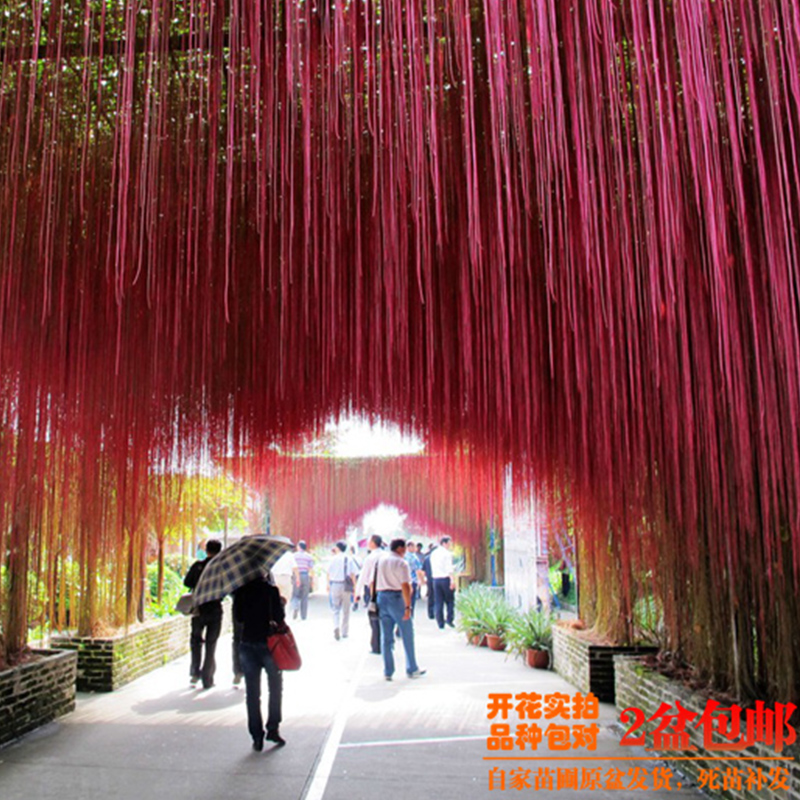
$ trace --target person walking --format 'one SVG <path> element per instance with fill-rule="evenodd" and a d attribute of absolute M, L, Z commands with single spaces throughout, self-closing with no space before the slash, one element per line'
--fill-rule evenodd
<path fill-rule="evenodd" d="M 432 620 L 435 619 L 435 600 L 434 587 L 431 566 L 431 555 L 436 549 L 435 545 L 431 543 L 426 554 L 422 559 L 422 567 L 425 578 L 426 592 L 427 610 L 428 618 Z"/>
<path fill-rule="evenodd" d="M 427 672 L 418 667 L 415 652 L 413 622 L 411 618 L 411 578 L 409 566 L 405 559 L 406 544 L 404 539 L 393 539 L 390 545 L 390 552 L 376 563 L 377 576 L 376 580 L 377 598 L 381 629 L 381 647 L 384 663 L 384 676 L 387 681 L 391 681 L 395 670 L 394 655 L 394 628 L 399 627 L 405 654 L 406 673 L 409 678 L 420 678 Z"/>
<path fill-rule="evenodd" d="M 248 730 L 252 738 L 254 750 L 260 752 L 263 748 L 265 738 L 281 747 L 286 743 L 278 730 L 282 719 L 282 673 L 275 664 L 267 644 L 267 636 L 279 631 L 285 623 L 284 606 L 277 588 L 269 578 L 259 577 L 234 592 L 233 616 L 241 625 L 240 661 L 245 677 Z M 269 698 L 267 723 L 265 731 L 261 707 L 261 669 L 267 672 Z"/>
<path fill-rule="evenodd" d="M 284 602 L 289 603 L 293 594 L 293 587 L 297 584 L 299 577 L 299 572 L 296 561 L 295 554 L 289 550 L 282 554 L 272 568 L 272 574 L 276 585 Z"/>
<path fill-rule="evenodd" d="M 297 545 L 298 549 L 295 555 L 297 570 L 296 580 L 292 600 L 293 618 L 297 619 L 299 613 L 301 620 L 306 620 L 308 612 L 308 602 L 312 584 L 312 577 L 314 565 L 314 559 L 307 550 L 307 542 L 300 540 Z"/>
<path fill-rule="evenodd" d="M 191 685 L 195 685 L 202 679 L 203 689 L 209 689 L 214 686 L 214 676 L 216 668 L 215 653 L 218 638 L 220 634 L 223 614 L 221 600 L 215 600 L 198 606 L 197 612 L 191 619 L 190 650 L 191 648 L 190 679 Z M 222 549 L 221 543 L 215 539 L 209 539 L 205 545 L 205 559 L 194 561 L 184 579 L 184 586 L 193 591 L 207 565 Z M 203 648 L 205 644 L 205 654 L 203 658 Z"/>
<path fill-rule="evenodd" d="M 333 613 L 334 629 L 334 637 L 337 641 L 341 638 L 347 638 L 349 633 L 349 621 L 351 606 L 350 597 L 357 575 L 356 563 L 346 554 L 347 546 L 345 542 L 340 541 L 333 548 L 334 556 L 328 567 L 328 576 L 330 605 Z"/>
<path fill-rule="evenodd" d="M 434 590 L 435 616 L 439 628 L 454 627 L 454 609 L 455 587 L 454 567 L 452 551 L 452 540 L 450 536 L 445 536 L 440 539 L 440 545 L 431 553 L 430 562 Z"/>
<path fill-rule="evenodd" d="M 351 545 L 349 549 L 349 558 L 355 566 L 355 572 L 357 576 L 361 571 L 361 564 L 357 558 L 355 548 Z M 352 611 L 358 611 L 358 603 L 356 599 L 357 595 L 356 594 L 357 580 L 353 582 L 349 600 L 352 606 Z"/>
<path fill-rule="evenodd" d="M 411 577 L 412 596 L 411 605 L 411 616 L 414 617 L 415 607 L 419 592 L 420 583 L 424 583 L 425 577 L 422 567 L 422 563 L 417 551 L 417 544 L 408 541 L 406 548 L 405 559 L 409 566 Z"/>
<path fill-rule="evenodd" d="M 356 603 L 363 596 L 365 606 L 368 610 L 368 614 L 371 630 L 371 653 L 376 654 L 381 654 L 381 631 L 378 611 L 369 611 L 370 603 L 376 599 L 372 594 L 372 588 L 376 573 L 375 569 L 378 561 L 384 554 L 382 547 L 383 541 L 381 535 L 373 534 L 370 538 L 367 545 L 369 552 L 363 563 L 359 576 L 356 591 Z"/>

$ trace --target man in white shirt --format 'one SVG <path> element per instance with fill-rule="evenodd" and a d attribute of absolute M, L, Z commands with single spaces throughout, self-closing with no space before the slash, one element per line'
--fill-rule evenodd
<path fill-rule="evenodd" d="M 288 604 L 292 595 L 292 587 L 297 580 L 299 575 L 295 558 L 294 553 L 290 551 L 286 551 L 275 563 L 272 568 L 272 574 L 276 585 L 284 602 Z"/>
<path fill-rule="evenodd" d="M 347 544 L 339 540 L 333 549 L 335 554 L 328 567 L 328 576 L 331 608 L 333 612 L 334 624 L 334 637 L 337 641 L 341 638 L 347 638 L 349 631 L 350 601 L 350 594 L 355 582 L 357 571 L 355 561 L 346 555 Z"/>
<path fill-rule="evenodd" d="M 405 560 L 406 544 L 404 539 L 396 539 L 391 542 L 390 551 L 387 555 L 376 562 L 377 575 L 376 586 L 381 629 L 381 646 L 384 662 L 384 674 L 387 681 L 392 681 L 394 672 L 394 628 L 399 628 L 405 652 L 406 672 L 409 678 L 417 678 L 425 675 L 425 670 L 420 669 L 415 658 L 413 623 L 411 618 L 412 600 L 411 577 L 409 565 Z"/>
<path fill-rule="evenodd" d="M 363 596 L 365 606 L 368 610 L 368 617 L 371 628 L 371 653 L 376 654 L 381 654 L 380 623 L 378 613 L 369 611 L 369 602 L 376 599 L 371 596 L 373 580 L 375 576 L 375 569 L 378 561 L 384 554 L 382 548 L 382 537 L 376 534 L 370 537 L 367 547 L 370 552 L 365 559 L 360 572 L 356 589 L 356 601 Z"/>
<path fill-rule="evenodd" d="M 430 554 L 430 562 L 434 594 L 435 612 L 436 621 L 440 629 L 444 629 L 446 625 L 454 628 L 454 608 L 455 586 L 454 568 L 452 550 L 452 539 L 448 536 L 443 536 L 440 541 L 440 545 Z"/>

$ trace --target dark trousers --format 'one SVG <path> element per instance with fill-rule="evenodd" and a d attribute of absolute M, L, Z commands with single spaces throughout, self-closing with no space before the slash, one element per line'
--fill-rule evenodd
<path fill-rule="evenodd" d="M 444 628 L 446 620 L 448 625 L 452 625 L 454 621 L 454 601 L 455 593 L 451 587 L 449 578 L 437 578 L 433 580 L 434 587 L 435 609 L 435 616 L 439 628 Z"/>
<path fill-rule="evenodd" d="M 207 688 L 213 685 L 216 666 L 215 661 L 216 644 L 220 634 L 222 621 L 222 610 L 201 613 L 191 618 L 191 634 L 190 638 L 191 656 L 190 674 L 192 678 L 202 678 L 203 686 Z M 203 647 L 205 643 L 205 656 L 203 659 Z"/>
<path fill-rule="evenodd" d="M 282 673 L 275 664 L 266 643 L 259 643 L 242 642 L 240 646 L 240 662 L 245 677 L 248 726 L 249 733 L 255 741 L 264 735 L 264 726 L 261 708 L 261 674 L 262 668 L 267 673 L 269 697 L 268 708 L 267 731 L 277 731 L 281 722 L 282 692 Z"/>
<path fill-rule="evenodd" d="M 427 595 L 426 597 L 428 618 L 432 620 L 435 619 L 435 594 L 433 581 L 432 578 L 428 580 L 427 587 Z"/>
<path fill-rule="evenodd" d="M 368 612 L 368 616 L 371 628 L 371 649 L 372 653 L 381 654 L 381 624 L 378 612 Z M 365 586 L 364 593 L 364 598 L 365 606 L 368 607 L 370 600 L 370 588 Z"/>
<path fill-rule="evenodd" d="M 234 676 L 236 679 L 244 674 L 241 666 L 240 653 L 240 646 L 243 627 L 243 623 L 234 619 L 232 627 L 232 660 Z"/>

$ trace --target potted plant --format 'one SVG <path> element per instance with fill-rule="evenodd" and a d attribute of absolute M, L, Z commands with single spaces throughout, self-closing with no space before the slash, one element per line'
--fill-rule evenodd
<path fill-rule="evenodd" d="M 473 583 L 456 596 L 457 625 L 458 629 L 465 633 L 468 642 L 478 646 L 485 646 L 486 622 L 486 614 L 494 596 L 489 588 L 481 584 Z"/>
<path fill-rule="evenodd" d="M 486 635 L 487 643 L 490 649 L 501 651 L 506 648 L 506 636 L 513 623 L 517 613 L 502 596 L 494 596 L 492 602 L 486 612 Z"/>
<path fill-rule="evenodd" d="M 545 669 L 549 666 L 552 649 L 552 627 L 554 618 L 551 612 L 531 608 L 523 614 L 517 614 L 510 624 L 506 637 L 510 648 L 518 655 L 524 658 L 528 666 Z"/>

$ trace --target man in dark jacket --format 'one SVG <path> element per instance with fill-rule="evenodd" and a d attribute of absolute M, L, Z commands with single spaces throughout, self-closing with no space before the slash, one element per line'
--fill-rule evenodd
<path fill-rule="evenodd" d="M 233 616 L 241 625 L 240 664 L 245 677 L 248 729 L 253 741 L 253 750 L 262 751 L 265 733 L 261 708 L 261 668 L 267 672 L 269 699 L 266 739 L 281 747 L 286 741 L 280 736 L 279 727 L 281 721 L 282 689 L 282 672 L 277 668 L 267 645 L 267 636 L 275 632 L 283 626 L 285 617 L 283 606 L 278 589 L 268 578 L 258 578 L 234 592 Z"/>
<path fill-rule="evenodd" d="M 191 635 L 190 639 L 191 651 L 190 682 L 194 686 L 202 677 L 203 689 L 209 689 L 214 685 L 215 661 L 215 651 L 222 624 L 222 605 L 220 599 L 200 605 L 197 614 L 191 618 Z M 218 540 L 211 539 L 205 545 L 206 559 L 194 562 L 184 579 L 184 585 L 191 590 L 195 589 L 200 577 L 211 559 L 221 551 L 222 547 Z M 201 665 L 202 649 L 205 642 L 205 657 Z"/>

